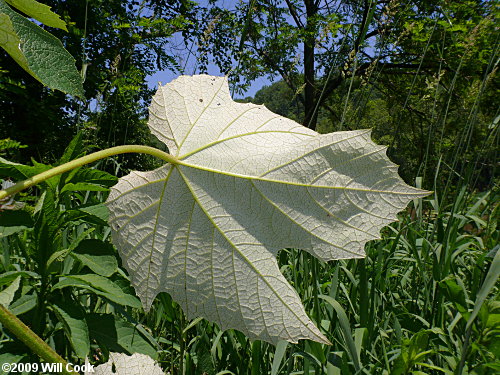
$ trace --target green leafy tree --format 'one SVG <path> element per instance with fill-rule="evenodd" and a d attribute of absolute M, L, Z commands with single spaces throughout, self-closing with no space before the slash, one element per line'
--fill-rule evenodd
<path fill-rule="evenodd" d="M 189 2 L 173 2 L 167 6 L 161 1 L 134 2 L 92 0 L 87 2 L 57 1 L 46 1 L 66 22 L 68 32 L 50 28 L 51 32 L 62 41 L 64 46 L 76 59 L 76 64 L 81 70 L 84 81 L 86 100 L 81 101 L 50 90 L 37 83 L 6 54 L 0 54 L 0 133 L 29 146 L 23 153 L 23 162 L 34 156 L 50 161 L 62 151 L 63 145 L 68 143 L 79 128 L 85 131 L 87 144 L 101 148 L 111 145 L 137 142 L 142 144 L 152 142 L 145 129 L 146 107 L 152 94 L 146 82 L 147 76 L 164 69 L 180 70 L 168 48 L 171 36 L 175 33 L 187 29 L 193 22 L 193 4 Z M 127 162 L 146 163 L 146 159 L 140 157 Z M 161 14 L 155 11 L 161 7 Z"/>
<path fill-rule="evenodd" d="M 423 175 L 427 183 L 434 183 L 434 170 L 441 161 L 445 161 L 450 176 L 466 173 L 463 168 L 474 163 L 484 166 L 478 177 L 481 186 L 491 183 L 494 166 L 488 162 L 495 155 L 497 127 L 492 126 L 497 107 L 491 100 L 498 88 L 495 57 L 498 50 L 498 35 L 494 20 L 498 11 L 491 2 L 478 1 L 462 2 L 419 1 L 415 3 L 372 1 L 354 2 L 345 1 L 325 2 L 277 1 L 267 8 L 257 0 L 234 10 L 231 27 L 239 25 L 242 36 L 239 40 L 224 35 L 224 17 L 217 18 L 217 8 L 211 8 L 212 19 L 219 27 L 212 27 L 215 40 L 223 39 L 234 52 L 234 68 L 229 75 L 244 85 L 259 76 L 279 77 L 282 81 L 257 94 L 253 100 L 277 109 L 275 102 L 280 101 L 282 82 L 289 87 L 289 95 L 282 96 L 285 113 L 322 132 L 367 128 L 374 128 L 374 138 L 391 146 L 388 153 L 402 168 L 402 173 L 407 181 L 413 181 L 416 175 Z M 297 116 L 296 103 L 285 103 L 295 97 L 303 107 Z M 305 48 L 313 34 L 315 49 Z M 465 164 L 456 159 L 465 154 L 468 160 Z M 311 23 L 315 33 L 305 33 Z"/>

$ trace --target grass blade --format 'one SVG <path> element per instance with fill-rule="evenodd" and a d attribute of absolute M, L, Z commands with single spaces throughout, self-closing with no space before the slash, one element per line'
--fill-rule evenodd
<path fill-rule="evenodd" d="M 346 342 L 349 354 L 353 362 L 356 371 L 360 371 L 361 367 L 359 354 L 356 348 L 355 342 L 354 342 L 350 328 L 350 324 L 346 314 L 344 310 L 340 304 L 335 300 L 329 296 L 323 295 L 318 296 L 326 301 L 335 309 L 344 338 Z"/>

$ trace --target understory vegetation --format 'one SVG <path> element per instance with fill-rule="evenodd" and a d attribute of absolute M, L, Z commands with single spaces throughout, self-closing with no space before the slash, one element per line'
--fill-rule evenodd
<path fill-rule="evenodd" d="M 433 192 L 425 198 L 415 200 L 398 215 L 399 221 L 384 228 L 380 240 L 367 242 L 365 259 L 342 259 L 325 263 L 300 249 L 282 249 L 278 254 L 279 269 L 299 294 L 308 315 L 333 345 L 304 340 L 295 345 L 282 340 L 275 346 L 263 341 L 252 341 L 236 330 L 221 331 L 217 325 L 201 318 L 189 321 L 168 293 L 160 293 L 146 314 L 112 241 L 105 201 L 118 178 L 133 170 L 148 170 L 163 164 L 147 155 L 113 157 L 62 174 L 0 202 L 0 301 L 68 362 L 75 364 L 107 362 L 111 352 L 146 354 L 156 360 L 166 374 L 331 374 L 450 374 L 496 374 L 500 372 L 500 301 L 499 297 L 500 251 L 498 169 L 498 132 L 499 128 L 498 81 L 499 53 L 498 8 L 488 1 L 284 1 L 243 1 L 227 9 L 217 2 L 169 1 L 45 1 L 68 24 L 68 32 L 46 26 L 75 58 L 77 68 L 84 71 L 85 98 L 77 98 L 43 86 L 0 49 L 0 176 L 4 188 L 101 148 L 125 144 L 154 145 L 161 148 L 146 128 L 147 109 L 152 93 L 146 78 L 162 69 L 181 74 L 201 73 L 217 68 L 229 81 L 239 101 L 261 104 L 320 133 L 371 128 L 375 142 L 387 145 L 389 158 L 400 165 L 400 174 L 408 184 Z M 41 359 L 3 326 L 0 331 L 0 363 L 36 363 Z M 242 98 L 250 83 L 261 76 L 274 80 L 251 96 Z"/>

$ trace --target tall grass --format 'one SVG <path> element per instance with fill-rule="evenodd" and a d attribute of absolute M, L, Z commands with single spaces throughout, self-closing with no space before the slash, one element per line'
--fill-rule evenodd
<path fill-rule="evenodd" d="M 472 103 L 467 120 L 450 158 L 443 157 L 434 171 L 428 166 L 430 143 L 425 153 L 422 175 L 434 175 L 434 186 L 422 186 L 435 191 L 429 198 L 416 200 L 398 216 L 400 220 L 384 229 L 381 240 L 369 242 L 366 247 L 366 258 L 362 260 L 341 260 L 323 263 L 307 253 L 296 249 L 284 249 L 277 255 L 281 271 L 298 292 L 309 315 L 332 343 L 331 347 L 306 340 L 295 344 L 280 342 L 275 346 L 259 341 L 252 342 L 236 330 L 221 331 L 217 326 L 202 319 L 187 321 L 178 305 L 165 292 L 159 295 L 149 313 L 136 309 L 124 308 L 104 302 L 99 297 L 67 292 L 68 299 L 75 300 L 87 314 L 104 313 L 115 314 L 134 325 L 157 349 L 161 366 L 171 374 L 332 374 L 492 374 L 500 372 L 500 307 L 497 278 L 500 271 L 498 222 L 499 218 L 498 187 L 494 186 L 483 192 L 476 192 L 475 185 L 478 174 L 476 163 L 461 163 L 461 155 L 467 153 L 478 115 L 477 104 L 494 69 L 495 53 L 491 58 L 492 63 Z M 1 271 L 33 271 L 37 269 L 37 261 L 29 251 L 30 241 L 36 241 L 26 232 L 0 239 Z M 60 324 L 47 325 L 42 295 L 38 294 L 39 321 L 35 323 L 40 333 L 67 358 L 77 361 Z M 109 228 L 102 224 L 95 224 L 91 233 L 88 223 L 75 222 L 63 230 L 60 240 L 64 249 L 83 237 L 109 240 Z M 90 192 L 61 201 L 58 209 L 62 211 L 74 208 L 76 200 L 80 204 L 103 202 L 101 193 Z M 92 360 L 97 362 L 106 358 L 108 348 L 92 340 Z M 498 122 L 492 121 L 492 127 L 483 140 L 485 147 L 498 141 Z M 68 273 L 75 265 L 69 258 L 58 263 L 58 275 Z M 15 341 L 2 330 L 0 346 L 4 354 Z M 31 287 L 43 291 L 51 286 L 50 279 L 43 279 Z M 433 108 L 433 113 L 443 112 L 442 118 L 447 119 L 447 108 Z M 437 118 L 430 128 L 436 129 L 443 125 Z M 447 176 L 456 176 L 440 183 L 444 168 Z M 17 311 L 21 314 L 29 310 L 20 304 Z M 125 283 L 126 275 L 120 270 L 120 282 Z M 26 353 L 24 360 L 37 360 Z M 419 178 L 415 182 L 418 187 L 423 181 Z M 359 107 L 354 113 L 363 112 Z"/>
<path fill-rule="evenodd" d="M 185 373 L 230 374 L 457 374 L 460 363 L 464 359 L 462 373 L 493 373 L 498 366 L 497 342 L 499 305 L 498 300 L 479 298 L 488 271 L 495 272 L 490 266 L 499 238 L 497 227 L 498 212 L 497 193 L 467 194 L 463 191 L 453 203 L 438 210 L 431 208 L 435 201 L 419 201 L 400 215 L 400 221 L 385 229 L 382 240 L 369 243 L 366 249 L 367 257 L 363 260 L 341 260 L 322 264 L 307 253 L 291 249 L 283 249 L 279 255 L 280 269 L 297 290 L 309 314 L 334 345 L 328 346 L 312 342 L 293 344 L 282 342 L 275 347 L 263 342 L 251 342 L 237 331 L 221 332 L 216 326 L 205 321 L 185 322 L 179 309 L 165 293 L 142 322 L 159 336 L 163 351 L 161 357 L 162 364 L 173 373 L 178 373 L 182 361 Z M 480 313 L 467 331 L 473 308 L 480 308 Z M 494 287 L 489 295 L 498 295 Z"/>

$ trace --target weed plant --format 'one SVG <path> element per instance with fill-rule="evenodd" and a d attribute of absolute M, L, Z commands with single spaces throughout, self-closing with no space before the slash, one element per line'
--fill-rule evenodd
<path fill-rule="evenodd" d="M 144 312 L 114 247 L 110 244 L 106 210 L 103 204 L 116 177 L 98 169 L 81 168 L 50 179 L 29 192 L 15 197 L 24 207 L 13 212 L 2 205 L 0 216 L 0 301 L 69 362 L 82 364 L 86 356 L 95 364 L 108 360 L 109 352 L 144 353 L 158 360 L 163 369 L 171 374 L 326 374 L 330 375 L 367 374 L 500 374 L 500 304 L 497 279 L 500 272 L 498 187 L 492 183 L 480 192 L 474 189 L 478 172 L 475 162 L 465 166 L 460 156 L 467 152 L 476 119 L 473 109 L 446 165 L 447 171 L 422 169 L 422 175 L 434 175 L 434 186 L 423 186 L 435 191 L 430 198 L 416 200 L 399 217 L 399 221 L 385 228 L 381 240 L 369 242 L 366 247 L 366 258 L 361 260 L 341 260 L 323 263 L 306 253 L 295 249 L 282 249 L 278 256 L 281 271 L 297 291 L 309 315 L 332 343 L 330 347 L 309 340 L 294 344 L 280 342 L 275 346 L 259 341 L 252 342 L 236 330 L 221 331 L 217 326 L 202 319 L 187 321 L 178 305 L 165 292 L 159 295 L 149 313 Z M 39 362 L 39 358 L 3 328 L 0 332 L 0 363 Z M 48 165 L 33 163 L 32 167 L 0 160 L 0 177 L 19 181 L 48 169 Z M 72 160 L 86 152 L 80 133 L 68 147 L 58 164 Z M 484 144 L 494 144 L 498 136 L 498 120 L 485 139 Z"/>

